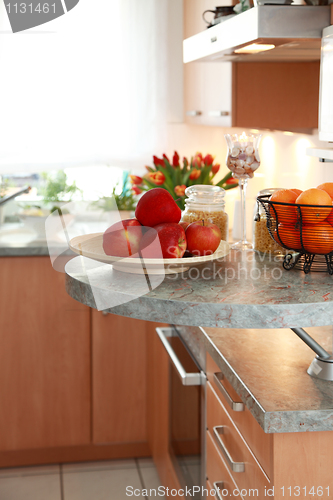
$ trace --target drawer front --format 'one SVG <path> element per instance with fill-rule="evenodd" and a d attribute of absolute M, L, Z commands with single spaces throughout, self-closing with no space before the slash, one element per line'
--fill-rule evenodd
<path fill-rule="evenodd" d="M 220 454 L 227 465 L 230 474 L 240 489 L 257 489 L 258 493 L 257 497 L 260 498 L 264 497 L 264 489 L 269 487 L 270 483 L 267 477 L 228 414 L 209 384 L 207 384 L 207 422 L 208 430 L 214 441 Z M 229 460 L 226 456 L 229 455 Z"/>
<path fill-rule="evenodd" d="M 221 490 L 223 490 L 221 496 L 229 498 L 237 498 L 234 496 L 233 492 L 238 489 L 237 485 L 230 474 L 225 463 L 219 454 L 218 450 L 209 432 L 207 430 L 206 436 L 207 468 L 207 477 L 211 487 L 209 491 L 214 488 L 214 484 L 217 483 Z M 219 500 L 218 495 L 215 495 L 215 499 Z M 214 498 L 213 494 L 209 496 Z M 236 497 L 239 498 L 243 498 L 240 496 Z"/>
<path fill-rule="evenodd" d="M 227 399 L 220 388 L 221 383 L 234 402 L 241 402 L 240 398 L 229 382 L 224 378 L 219 383 L 214 376 L 215 373 L 221 373 L 220 369 L 208 353 L 207 356 L 207 376 L 210 383 L 216 394 L 235 424 L 260 464 L 269 478 L 272 478 L 272 465 L 273 435 L 265 433 L 251 413 L 244 404 L 244 411 L 236 411 L 232 409 Z"/>

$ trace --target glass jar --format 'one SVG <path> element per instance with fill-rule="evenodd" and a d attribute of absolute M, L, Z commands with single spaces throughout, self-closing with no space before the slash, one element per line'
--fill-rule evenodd
<path fill-rule="evenodd" d="M 287 250 L 274 241 L 270 235 L 269 231 L 267 227 L 267 216 L 263 206 L 257 201 L 254 208 L 253 237 L 253 241 L 254 249 L 262 253 L 273 253 L 277 255 L 285 254 Z M 268 188 L 258 192 L 257 196 L 267 195 L 271 195 L 275 192 L 281 188 Z"/>
<path fill-rule="evenodd" d="M 194 185 L 186 188 L 185 193 L 188 198 L 185 200 L 185 209 L 182 215 L 182 221 L 190 223 L 199 220 L 215 224 L 220 228 L 222 235 L 222 240 L 227 241 L 228 237 L 228 214 L 224 211 L 225 205 L 225 190 L 219 186 L 205 185 Z"/>

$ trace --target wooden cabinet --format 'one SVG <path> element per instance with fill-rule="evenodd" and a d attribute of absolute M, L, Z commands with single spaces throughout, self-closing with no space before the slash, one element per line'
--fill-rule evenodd
<path fill-rule="evenodd" d="M 332 456 L 333 432 L 306 432 L 265 434 L 251 413 L 244 406 L 244 411 L 238 411 L 232 410 L 225 395 L 226 390 L 234 401 L 239 402 L 239 398 L 226 379 L 222 380 L 224 390 L 220 391 L 218 385 L 214 381 L 214 373 L 220 373 L 219 369 L 211 357 L 207 354 L 207 424 L 208 428 L 206 444 L 207 458 L 207 475 L 210 486 L 217 482 L 224 482 L 229 490 L 236 484 L 238 489 L 248 492 L 258 490 L 258 494 L 252 496 L 262 499 L 268 497 L 281 500 L 287 496 L 305 498 L 309 496 L 329 496 L 327 488 L 332 489 L 332 478 L 329 464 Z M 233 471 L 229 461 L 222 448 L 227 449 L 232 459 L 236 462 L 245 464 L 242 471 Z M 219 437 L 213 429 L 219 431 L 223 427 Z"/>
<path fill-rule="evenodd" d="M 147 438 L 147 409 L 146 405 L 147 393 L 147 359 L 146 322 L 129 318 L 125 318 L 110 314 L 105 315 L 101 312 L 93 310 L 92 315 L 92 439 L 94 444 L 117 443 L 136 444 L 137 453 L 133 450 L 133 454 L 148 453 Z"/>
<path fill-rule="evenodd" d="M 65 290 L 64 275 L 53 271 L 48 257 L 24 257 L 12 258 L 1 257 L 0 262 L 0 402 L 1 409 L 0 422 L 0 453 L 18 450 L 84 445 L 90 441 L 90 342 L 89 309 L 69 298 Z"/>
<path fill-rule="evenodd" d="M 318 127 L 319 77 L 319 61 L 305 62 L 192 62 L 184 65 L 184 83 L 185 121 L 190 124 L 282 130 L 307 132 Z M 208 3 L 185 0 L 184 5 L 184 39 L 206 29 L 206 25 L 202 19 L 202 12 L 207 8 L 215 8 Z"/>
<path fill-rule="evenodd" d="M 65 289 L 65 274 L 54 271 L 48 257 L 1 257 L 0 265 L 0 467 L 34 464 L 118 458 L 150 455 L 147 426 L 147 359 L 146 322 L 110 315 L 105 316 L 100 312 L 92 310 L 69 297 Z"/>

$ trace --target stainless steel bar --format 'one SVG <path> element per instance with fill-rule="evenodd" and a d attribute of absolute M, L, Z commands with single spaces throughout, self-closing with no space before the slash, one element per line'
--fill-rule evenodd
<path fill-rule="evenodd" d="M 322 359 L 329 359 L 331 356 L 328 352 L 315 341 L 304 329 L 300 328 L 291 328 L 292 331 L 297 335 Z"/>
<path fill-rule="evenodd" d="M 171 360 L 174 365 L 181 380 L 183 385 L 187 385 L 191 386 L 198 385 L 202 385 L 204 381 L 202 372 L 192 373 L 187 373 L 180 362 L 176 354 L 167 339 L 167 337 L 175 336 L 172 328 L 156 328 L 156 331 Z"/>
<path fill-rule="evenodd" d="M 219 425 L 221 426 L 217 426 L 213 427 L 213 432 L 220 449 L 222 452 L 230 468 L 233 472 L 244 472 L 245 470 L 245 463 L 243 462 L 234 462 L 229 452 L 223 442 L 220 436 L 220 435 L 224 433 L 224 429 L 226 426 Z"/>
<path fill-rule="evenodd" d="M 215 373 L 214 374 L 214 380 L 216 384 L 220 391 L 226 399 L 229 405 L 233 411 L 244 411 L 245 407 L 243 403 L 234 401 L 227 391 L 226 389 L 221 382 L 222 381 L 224 377 L 222 373 L 221 372 L 217 372 Z"/>
<path fill-rule="evenodd" d="M 213 487 L 216 493 L 215 495 L 218 500 L 223 500 L 221 495 L 219 491 L 224 489 L 224 484 L 221 480 L 220 482 L 214 482 Z"/>

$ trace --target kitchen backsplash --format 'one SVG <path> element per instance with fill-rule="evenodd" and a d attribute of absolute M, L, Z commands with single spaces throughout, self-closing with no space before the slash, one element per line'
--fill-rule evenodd
<path fill-rule="evenodd" d="M 312 147 L 327 146 L 323 142 L 319 141 L 317 132 L 311 135 L 274 131 L 260 131 L 263 135 L 259 148 L 261 163 L 260 167 L 255 174 L 254 178 L 249 180 L 248 185 L 247 199 L 248 215 L 247 221 L 249 238 L 251 234 L 253 209 L 257 193 L 262 189 L 276 187 L 307 189 L 318 185 L 326 181 L 333 181 L 333 163 L 322 163 L 316 158 L 309 157 L 306 153 L 307 148 Z M 216 155 L 216 161 L 221 164 L 221 177 L 227 173 L 225 162 L 227 150 L 224 133 L 237 132 L 241 133 L 243 129 L 225 129 L 216 127 L 192 126 L 181 124 L 171 124 L 169 131 L 169 142 L 167 150 L 169 154 L 175 149 L 183 156 L 191 156 L 197 151 Z M 229 214 L 229 219 L 231 226 L 233 222 L 235 201 L 239 198 L 239 189 L 233 189 L 227 193 L 226 209 Z"/>

